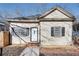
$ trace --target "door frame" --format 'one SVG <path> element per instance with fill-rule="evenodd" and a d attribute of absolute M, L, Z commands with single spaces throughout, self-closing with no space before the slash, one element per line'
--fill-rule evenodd
<path fill-rule="evenodd" d="M 30 42 L 38 43 L 38 27 L 31 27 L 30 30 Z M 35 28 L 37 29 L 37 41 L 32 41 L 32 29 Z"/>

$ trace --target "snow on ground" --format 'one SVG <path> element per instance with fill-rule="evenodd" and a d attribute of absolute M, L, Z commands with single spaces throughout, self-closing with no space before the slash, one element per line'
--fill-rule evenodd
<path fill-rule="evenodd" d="M 26 47 L 20 55 L 21 56 L 39 56 L 39 48 L 37 47 L 27 47 L 27 49 Z"/>

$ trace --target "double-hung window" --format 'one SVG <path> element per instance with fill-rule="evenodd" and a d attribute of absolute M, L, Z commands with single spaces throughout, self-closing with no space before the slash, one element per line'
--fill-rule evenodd
<path fill-rule="evenodd" d="M 51 27 L 51 36 L 58 37 L 65 36 L 65 27 Z"/>

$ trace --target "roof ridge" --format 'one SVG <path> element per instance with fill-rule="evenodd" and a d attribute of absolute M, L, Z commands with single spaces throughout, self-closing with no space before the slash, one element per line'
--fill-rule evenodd
<path fill-rule="evenodd" d="M 51 12 L 52 12 L 57 9 L 58 10 L 64 13 L 65 15 L 70 17 L 71 18 L 75 18 L 71 13 L 67 11 L 63 8 L 59 6 L 56 6 L 52 8 L 46 12 L 42 15 L 41 14 L 40 18 L 46 15 L 47 16 L 46 14 L 50 13 Z"/>

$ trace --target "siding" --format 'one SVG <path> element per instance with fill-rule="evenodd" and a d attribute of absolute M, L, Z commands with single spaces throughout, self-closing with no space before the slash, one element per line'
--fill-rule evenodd
<path fill-rule="evenodd" d="M 38 27 L 38 29 L 40 28 L 38 27 L 39 26 L 38 23 L 10 23 L 14 25 L 17 25 L 22 27 L 31 28 L 31 27 Z M 27 44 L 21 40 L 20 40 L 21 39 L 12 35 L 12 44 Z M 30 42 L 30 33 L 29 36 L 26 36 L 26 37 L 21 37 L 22 39 L 25 40 L 26 42 Z M 14 26 L 10 25 L 11 27 L 10 27 L 10 32 L 11 32 L 11 27 L 14 27 Z M 39 38 L 39 36 L 38 37 Z M 38 30 L 39 31 L 39 30 Z M 39 34 L 38 34 L 39 35 Z"/>
<path fill-rule="evenodd" d="M 42 46 L 45 45 L 43 46 L 48 45 L 68 45 L 72 44 L 72 22 L 42 22 L 40 23 L 41 31 L 41 44 Z M 51 27 L 54 27 L 57 26 L 65 27 L 65 36 L 61 37 L 55 37 L 51 36 Z"/>
<path fill-rule="evenodd" d="M 68 17 L 57 10 L 55 10 L 55 11 L 46 16 L 45 18 L 68 18 Z"/>

